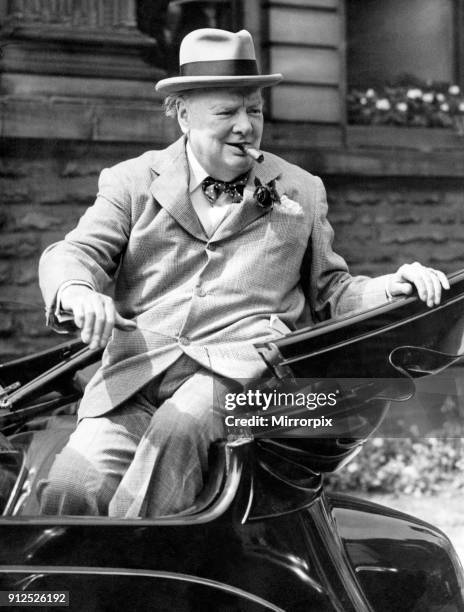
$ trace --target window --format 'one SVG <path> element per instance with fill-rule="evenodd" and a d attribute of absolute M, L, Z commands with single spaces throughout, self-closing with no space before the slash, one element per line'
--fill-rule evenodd
<path fill-rule="evenodd" d="M 464 135 L 464 98 L 463 94 L 464 38 L 462 30 L 464 5 L 464 0 L 346 0 L 348 111 L 348 123 L 371 125 L 392 125 L 414 127 L 453 127 L 459 135 Z"/>
<path fill-rule="evenodd" d="M 165 0 L 137 0 L 137 18 L 138 28 L 143 32 L 156 39 L 158 43 L 158 49 L 147 58 L 151 63 L 164 68 L 171 74 L 178 73 L 178 53 L 181 40 L 190 32 L 199 28 L 219 28 L 235 31 L 241 28 L 242 16 L 241 0 Z"/>
<path fill-rule="evenodd" d="M 347 0 L 347 41 L 348 83 L 350 87 L 364 88 L 382 86 L 408 76 L 424 82 L 456 82 L 458 75 L 457 57 L 454 51 L 454 35 L 455 13 L 459 3 L 452 0 Z"/>

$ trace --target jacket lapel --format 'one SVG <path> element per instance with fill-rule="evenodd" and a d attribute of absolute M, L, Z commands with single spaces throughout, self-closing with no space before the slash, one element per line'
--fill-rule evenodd
<path fill-rule="evenodd" d="M 198 239 L 206 242 L 207 238 L 193 208 L 189 194 L 188 186 L 189 178 L 189 170 L 185 150 L 185 138 L 183 136 L 164 151 L 153 167 L 158 176 L 154 180 L 150 187 L 151 192 L 159 204 L 189 233 Z"/>
<path fill-rule="evenodd" d="M 261 164 L 255 163 L 250 173 L 247 184 L 245 187 L 243 199 L 241 204 L 237 206 L 218 228 L 211 238 L 211 242 L 222 240 L 242 231 L 247 226 L 260 217 L 268 213 L 270 209 L 264 209 L 257 204 L 253 196 L 255 189 L 255 177 L 259 180 L 262 185 L 264 185 L 275 179 L 280 175 L 281 171 L 279 164 L 272 158 L 268 155 L 264 154 L 265 159 Z"/>

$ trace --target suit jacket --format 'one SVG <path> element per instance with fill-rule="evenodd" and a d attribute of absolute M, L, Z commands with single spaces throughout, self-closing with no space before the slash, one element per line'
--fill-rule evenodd
<path fill-rule="evenodd" d="M 40 261 L 40 282 L 48 313 L 53 313 L 58 288 L 65 281 L 76 279 L 88 282 L 98 291 L 105 292 L 115 277 L 114 295 L 118 312 L 138 323 L 134 331 L 115 330 L 103 356 L 102 366 L 87 386 L 79 416 L 96 416 L 110 411 L 175 362 L 183 352 L 215 373 L 237 379 L 250 379 L 264 373 L 265 365 L 252 345 L 253 341 L 278 336 L 298 327 L 336 315 L 377 305 L 385 300 L 384 278 L 350 277 L 345 261 L 332 250 L 333 231 L 326 217 L 327 207 L 324 187 L 320 179 L 270 153 L 266 153 L 264 162 L 253 167 L 241 203 L 236 205 L 210 238 L 205 234 L 190 201 L 188 189 L 189 170 L 183 137 L 164 150 L 148 152 L 135 159 L 123 162 L 101 173 L 97 199 L 65 239 L 47 248 Z M 281 200 L 270 209 L 259 208 L 253 197 L 255 176 L 264 184 L 274 180 Z"/>

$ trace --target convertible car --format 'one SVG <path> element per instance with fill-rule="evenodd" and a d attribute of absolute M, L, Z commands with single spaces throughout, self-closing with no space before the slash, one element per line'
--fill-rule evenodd
<path fill-rule="evenodd" d="M 324 412 L 338 424 L 330 435 L 309 435 L 293 425 L 264 427 L 253 436 L 238 434 L 212 447 L 207 481 L 194 506 L 184 513 L 156 519 L 118 520 L 101 517 L 48 517 L 38 515 L 37 484 L 45 477 L 56 453 L 62 448 L 75 424 L 76 409 L 90 370 L 101 356 L 74 339 L 55 348 L 0 365 L 0 510 L 0 604 L 22 609 L 25 604 L 79 611 L 148 610 L 186 612 L 257 612 L 266 610 L 304 612 L 464 612 L 464 573 L 449 539 L 432 525 L 402 513 L 349 496 L 325 492 L 323 475 L 342 468 L 361 450 L 365 441 L 383 425 L 391 402 L 400 407 L 423 377 L 438 376 L 449 367 L 457 379 L 460 375 L 460 356 L 464 349 L 464 272 L 450 276 L 451 287 L 438 307 L 429 310 L 415 297 L 401 299 L 377 308 L 294 332 L 277 340 L 256 345 L 268 367 L 268 378 L 253 383 L 255 389 L 315 392 L 336 387 L 338 402 Z M 301 406 L 289 405 L 287 414 L 301 416 Z M 271 406 L 268 414 L 282 411 Z"/>

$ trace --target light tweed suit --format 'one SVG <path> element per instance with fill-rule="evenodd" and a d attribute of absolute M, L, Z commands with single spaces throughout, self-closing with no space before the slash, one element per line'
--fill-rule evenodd
<path fill-rule="evenodd" d="M 57 291 L 62 283 L 73 279 L 89 282 L 97 291 L 105 292 L 115 277 L 114 294 L 117 310 L 125 317 L 137 321 L 135 331 L 115 330 L 104 354 L 102 366 L 87 386 L 79 411 L 79 418 L 105 415 L 121 405 L 149 382 L 167 371 L 183 354 L 214 374 L 231 379 L 253 378 L 263 373 L 265 365 L 251 344 L 255 340 L 274 336 L 321 319 L 378 304 L 385 300 L 384 278 L 353 277 L 349 275 L 345 261 L 332 250 L 333 231 L 326 218 L 327 207 L 324 187 L 320 179 L 270 153 L 265 153 L 265 161 L 252 169 L 243 197 L 210 238 L 205 234 L 191 204 L 188 189 L 189 174 L 184 136 L 165 150 L 151 151 L 102 172 L 96 201 L 62 242 L 50 246 L 43 255 L 40 264 L 40 282 L 49 315 L 53 314 Z M 253 197 L 255 176 L 264 184 L 274 180 L 281 200 L 270 209 L 259 208 Z"/>

